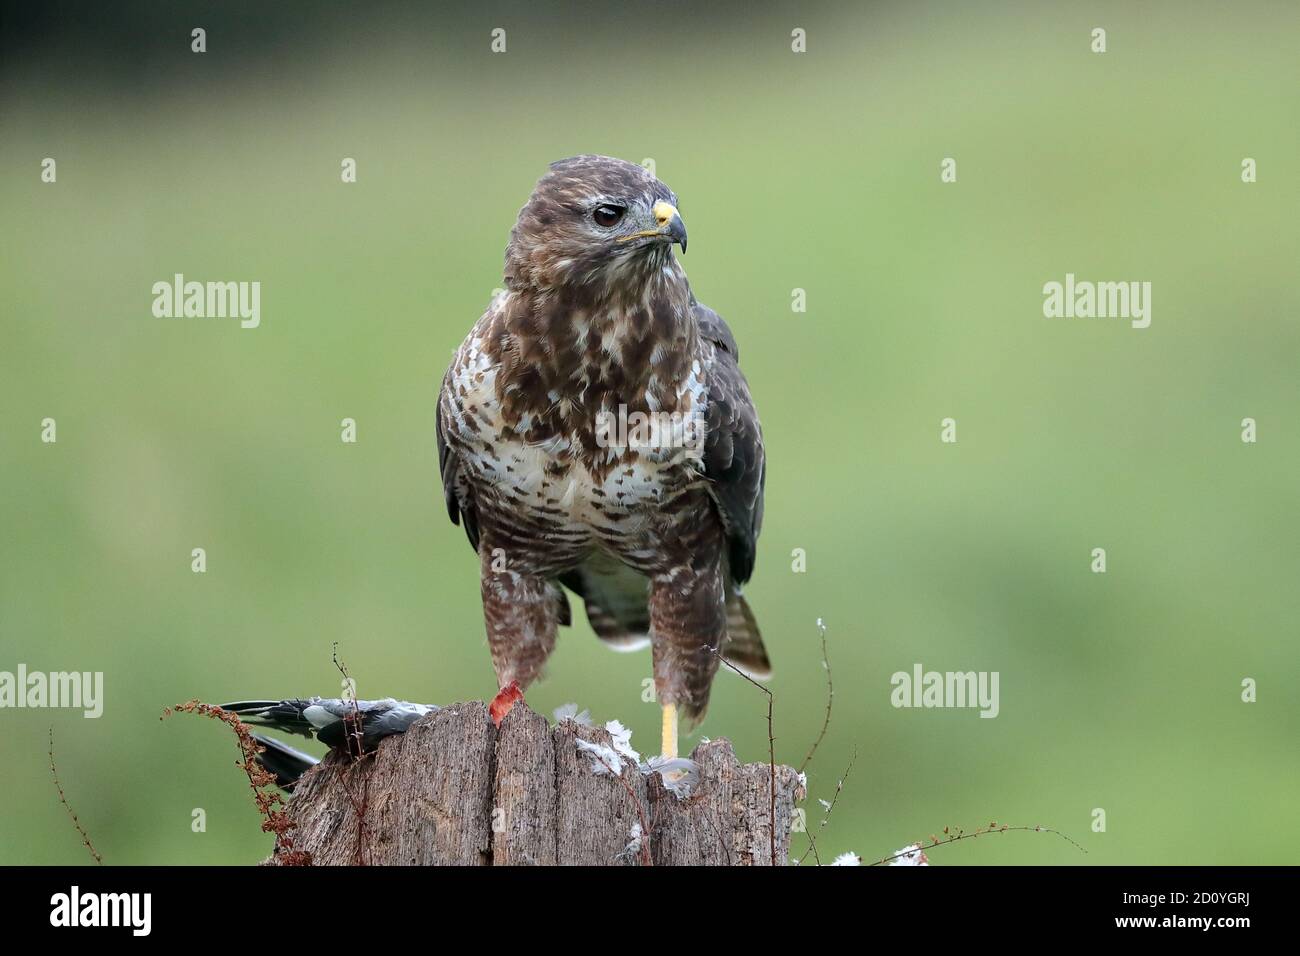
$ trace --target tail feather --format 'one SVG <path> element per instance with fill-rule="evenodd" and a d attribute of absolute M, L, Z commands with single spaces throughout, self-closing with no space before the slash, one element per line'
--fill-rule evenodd
<path fill-rule="evenodd" d="M 607 645 L 617 650 L 637 650 L 650 644 L 650 624 L 648 604 L 648 580 L 638 572 L 605 555 L 595 555 L 583 565 L 560 578 L 561 583 L 583 598 L 589 622 L 596 633 Z M 770 678 L 772 670 L 756 619 L 739 589 L 734 587 L 727 594 L 727 633 L 721 652 L 723 658 L 748 675 L 761 680 Z"/>
<path fill-rule="evenodd" d="M 222 709 L 236 714 L 246 723 L 274 728 L 286 732 L 309 737 L 313 735 L 315 729 L 305 716 L 304 712 L 310 704 L 309 700 L 289 699 L 287 700 L 257 700 L 233 702 L 221 705 Z"/>
<path fill-rule="evenodd" d="M 268 736 L 253 731 L 251 735 L 263 749 L 256 758 L 259 765 L 275 777 L 277 786 L 291 792 L 301 777 L 318 763 L 317 759 Z"/>
<path fill-rule="evenodd" d="M 621 651 L 639 650 L 649 644 L 648 578 L 636 571 L 605 555 L 596 554 L 578 568 L 562 576 L 559 581 L 583 599 L 589 622 L 598 637 L 613 649 Z"/>
<path fill-rule="evenodd" d="M 727 604 L 727 636 L 722 645 L 721 657 L 749 676 L 758 680 L 766 680 L 772 676 L 772 667 L 763 643 L 756 619 L 740 591 L 736 590 L 729 594 Z"/>

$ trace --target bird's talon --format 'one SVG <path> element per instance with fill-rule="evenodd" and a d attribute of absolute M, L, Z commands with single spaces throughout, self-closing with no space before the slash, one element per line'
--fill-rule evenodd
<path fill-rule="evenodd" d="M 651 759 L 642 766 L 644 770 L 659 773 L 666 788 L 680 797 L 689 795 L 699 781 L 699 769 L 696 762 L 688 758 L 660 756 Z"/>

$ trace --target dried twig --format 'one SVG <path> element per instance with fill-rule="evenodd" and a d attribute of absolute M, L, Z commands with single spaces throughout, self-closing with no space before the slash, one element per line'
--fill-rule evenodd
<path fill-rule="evenodd" d="M 944 828 L 945 837 L 939 838 L 932 834 L 928 846 L 917 842 L 906 849 L 870 864 L 873 866 L 887 864 L 902 857 L 911 855 L 919 850 L 927 850 L 983 835 L 996 834 L 1017 831 L 1055 834 L 1086 854 L 1086 849 L 1064 833 L 1056 829 L 1039 826 L 999 825 L 994 821 L 987 825 L 970 832 L 965 832 L 959 829 L 953 834 L 948 827 Z"/>
<path fill-rule="evenodd" d="M 343 677 L 345 690 L 350 692 L 347 697 L 351 704 L 351 712 L 344 718 L 345 728 L 346 751 L 351 759 L 358 762 L 369 756 L 364 749 L 363 721 L 356 701 L 355 686 L 346 666 L 338 657 L 338 641 L 333 643 L 332 656 L 333 663 Z M 357 823 L 356 846 L 353 861 L 353 865 L 368 865 L 364 854 L 367 846 L 366 833 L 366 814 L 368 807 L 369 774 L 363 776 L 362 791 L 359 798 L 351 786 L 349 774 L 345 772 L 340 778 L 346 790 Z"/>
<path fill-rule="evenodd" d="M 816 841 L 812 830 L 805 828 L 805 835 L 809 842 L 809 847 L 796 863 L 801 864 L 809 851 L 813 855 L 815 865 L 820 866 L 822 865 L 816 845 Z"/>
<path fill-rule="evenodd" d="M 356 700 L 355 685 L 348 671 L 346 664 L 339 659 L 338 652 L 338 641 L 332 644 L 332 660 L 336 668 L 344 679 L 345 698 L 351 703 L 350 726 L 346 728 L 347 732 L 346 737 L 356 743 L 356 752 L 353 756 L 358 759 L 364 755 L 361 717 Z M 351 755 L 351 743 L 346 748 Z"/>
<path fill-rule="evenodd" d="M 774 696 L 771 691 L 731 662 L 725 659 L 717 649 L 708 645 L 703 645 L 721 662 L 765 694 L 768 700 L 767 711 L 767 719 L 769 746 L 770 793 L 770 818 L 769 829 L 771 865 L 778 866 L 775 850 L 776 842 L 776 817 L 775 810 L 776 768 L 774 750 L 773 711 Z"/>
<path fill-rule="evenodd" d="M 824 828 L 829 820 L 829 818 L 837 803 L 838 799 L 844 788 L 844 783 L 852 769 L 857 759 L 857 752 L 856 748 L 844 772 L 838 780 L 831 801 L 825 804 L 825 813 L 818 826 L 819 830 Z M 802 864 L 811 851 L 815 859 L 820 866 L 820 859 L 816 852 L 815 841 L 812 835 L 812 831 L 808 831 L 810 846 L 798 860 L 798 864 Z"/>
<path fill-rule="evenodd" d="M 821 636 L 822 663 L 826 672 L 827 690 L 827 699 L 824 720 L 819 734 L 797 769 L 802 773 L 812 759 L 827 733 L 831 718 L 834 692 L 833 686 L 832 673 L 827 650 L 827 630 L 822 619 L 818 617 L 817 624 Z"/>
<path fill-rule="evenodd" d="M 83 844 L 97 864 L 102 865 L 103 861 L 101 855 L 94 846 L 91 840 L 76 814 L 72 809 L 67 799 L 56 769 L 53 749 L 54 745 L 53 730 L 52 725 L 49 731 L 49 748 L 48 753 L 50 770 L 60 801 L 68 814 L 82 840 Z"/>
<path fill-rule="evenodd" d="M 283 865 L 311 865 L 311 853 L 294 849 L 294 840 L 288 835 L 293 825 L 285 809 L 285 800 L 275 788 L 275 777 L 259 764 L 256 756 L 264 750 L 251 735 L 248 728 L 237 715 L 222 708 L 193 699 L 165 710 L 159 720 L 165 719 L 174 712 L 193 713 L 220 721 L 229 726 L 236 736 L 240 759 L 237 764 L 246 775 L 259 812 L 263 817 L 262 831 L 275 834 L 275 854 Z"/>

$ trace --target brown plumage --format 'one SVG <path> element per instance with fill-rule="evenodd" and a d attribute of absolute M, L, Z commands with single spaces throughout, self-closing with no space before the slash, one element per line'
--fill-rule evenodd
<path fill-rule="evenodd" d="M 759 422 L 738 364 L 736 341 L 720 316 L 696 301 L 670 246 L 687 242 L 673 192 L 640 166 L 607 157 L 580 156 L 553 164 L 519 214 L 505 256 L 506 293 L 493 301 L 459 348 L 443 382 L 438 409 L 438 449 L 448 510 L 479 555 L 488 640 L 500 687 L 527 686 L 540 672 L 569 613 L 564 587 L 581 596 L 596 634 L 617 648 L 650 642 L 658 698 L 694 719 L 703 714 L 718 663 L 714 650 L 760 677 L 770 670 L 756 624 L 739 588 L 751 575 L 762 516 L 765 458 Z"/>

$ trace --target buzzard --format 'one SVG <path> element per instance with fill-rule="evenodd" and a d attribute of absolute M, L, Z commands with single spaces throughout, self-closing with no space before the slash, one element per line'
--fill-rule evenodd
<path fill-rule="evenodd" d="M 492 708 L 498 721 L 541 671 L 554 646 L 558 625 L 571 623 L 566 589 L 581 598 L 597 636 L 616 650 L 651 645 L 654 682 L 663 713 L 663 755 L 676 758 L 679 715 L 691 723 L 703 716 L 720 657 L 758 678 L 771 671 L 755 620 L 740 590 L 752 573 L 763 511 L 765 459 L 760 423 L 739 365 L 736 341 L 721 316 L 697 301 L 671 247 L 687 248 L 687 232 L 671 190 L 641 166 L 605 156 L 582 155 L 553 163 L 519 213 L 505 253 L 505 285 L 459 347 L 441 385 L 436 439 L 447 508 L 479 556 L 487 638 L 500 690 Z"/>

